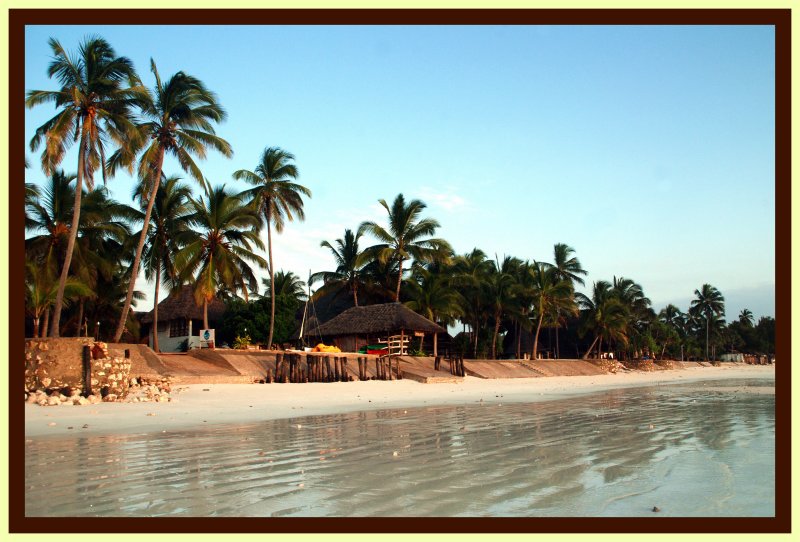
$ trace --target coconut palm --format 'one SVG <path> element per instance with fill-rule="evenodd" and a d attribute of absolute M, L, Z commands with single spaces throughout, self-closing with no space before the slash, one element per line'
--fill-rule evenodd
<path fill-rule="evenodd" d="M 584 280 L 580 276 L 588 274 L 582 267 L 578 259 L 572 256 L 576 250 L 564 243 L 558 243 L 554 245 L 554 263 L 545 265 L 554 267 L 558 280 L 566 280 L 570 282 L 574 289 L 575 283 L 584 285 Z M 560 350 L 558 330 L 560 326 L 556 324 L 556 358 L 560 357 Z M 556 317 L 558 322 L 561 322 L 563 315 L 557 312 Z"/>
<path fill-rule="evenodd" d="M 709 361 L 709 343 L 712 318 L 713 319 L 724 315 L 724 297 L 716 288 L 709 284 L 703 284 L 702 287 L 694 292 L 696 297 L 691 302 L 690 312 L 705 319 L 706 327 L 706 345 L 705 360 Z"/>
<path fill-rule="evenodd" d="M 164 283 L 172 290 L 180 286 L 179 271 L 175 264 L 174 258 L 181 248 L 179 241 L 190 228 L 188 217 L 190 213 L 189 199 L 191 195 L 190 187 L 181 183 L 180 177 L 173 176 L 164 178 L 163 183 L 159 183 L 151 210 L 150 223 L 152 227 L 148 228 L 146 245 L 142 254 L 142 264 L 146 280 L 154 280 L 153 337 L 153 350 L 160 352 L 158 341 L 158 310 L 160 287 Z M 134 196 L 140 195 L 148 189 L 149 180 L 142 180 L 136 188 Z M 144 212 L 139 219 L 144 220 L 146 208 L 150 207 L 149 198 L 139 198 Z"/>
<path fill-rule="evenodd" d="M 557 322 L 561 314 L 577 315 L 579 311 L 574 298 L 574 289 L 569 279 L 563 278 L 556 267 L 537 262 L 528 267 L 532 280 L 533 313 L 537 318 L 537 325 L 535 333 L 532 359 L 537 359 L 539 334 L 544 320 L 549 316 L 553 322 Z"/>
<path fill-rule="evenodd" d="M 44 336 L 46 330 L 40 327 L 40 319 L 43 314 L 49 314 L 49 309 L 54 302 L 57 294 L 58 286 L 53 274 L 51 265 L 44 265 L 28 260 L 26 264 L 26 304 L 33 319 L 33 338 Z M 82 282 L 73 277 L 69 277 L 64 292 L 65 306 L 73 300 L 80 297 L 93 295 L 91 289 Z"/>
<path fill-rule="evenodd" d="M 122 245 L 129 236 L 128 222 L 134 215 L 133 209 L 110 198 L 107 189 L 100 187 L 90 191 L 85 190 L 81 199 L 82 209 L 79 219 L 78 234 L 74 247 L 70 274 L 90 288 L 94 289 L 99 275 L 107 277 L 116 272 L 116 264 L 121 256 L 109 256 L 108 251 Z M 38 234 L 26 239 L 26 254 L 41 266 L 51 265 L 56 268 L 50 271 L 55 274 L 64 260 L 70 232 L 68 225 L 73 215 L 74 189 L 71 183 L 75 180 L 75 175 L 66 175 L 60 170 L 56 170 L 41 191 L 40 197 L 29 202 L 31 231 Z M 81 296 L 79 300 L 79 314 L 76 321 L 78 326 L 82 320 L 85 297 Z"/>
<path fill-rule="evenodd" d="M 293 221 L 295 215 L 299 220 L 304 221 L 303 196 L 311 197 L 311 190 L 295 182 L 299 175 L 298 167 L 292 163 L 295 159 L 294 155 L 278 147 L 269 147 L 264 150 L 259 163 L 253 171 L 241 169 L 234 172 L 233 179 L 244 180 L 255 187 L 243 193 L 244 197 L 250 199 L 260 218 L 266 222 L 270 284 L 275 285 L 271 230 L 273 226 L 278 234 L 282 232 L 286 221 Z M 270 329 L 267 343 L 271 348 L 274 331 L 275 309 L 275 291 L 271 295 L 271 310 Z"/>
<path fill-rule="evenodd" d="M 336 248 L 327 241 L 322 241 L 320 246 L 330 249 L 336 264 L 336 270 L 318 272 L 311 275 L 310 280 L 312 284 L 318 280 L 323 280 L 323 285 L 318 291 L 318 295 L 325 295 L 333 290 L 346 290 L 352 293 L 355 306 L 358 306 L 358 293 L 359 287 L 364 285 L 366 278 L 364 270 L 367 259 L 364 252 L 359 251 L 359 240 L 364 232 L 360 230 L 354 233 L 351 229 L 345 229 L 344 238 L 339 238 L 334 241 Z"/>
<path fill-rule="evenodd" d="M 473 356 L 477 357 L 478 343 L 481 320 L 481 286 L 493 269 L 493 265 L 482 250 L 475 248 L 471 252 L 454 258 L 453 263 L 454 276 L 452 282 L 460 291 L 464 300 L 464 307 L 462 320 L 472 328 L 473 338 Z"/>
<path fill-rule="evenodd" d="M 91 191 L 94 185 L 93 175 L 99 169 L 105 182 L 107 176 L 106 155 L 109 145 L 125 146 L 136 142 L 138 137 L 132 122 L 131 105 L 146 94 L 140 83 L 130 59 L 117 56 L 112 47 L 102 38 L 90 37 L 82 43 L 76 56 L 70 55 L 57 40 L 50 38 L 49 43 L 54 55 L 48 69 L 48 76 L 56 78 L 61 86 L 57 91 L 32 90 L 28 92 L 25 103 L 27 108 L 49 103 L 54 105 L 59 112 L 37 129 L 30 143 L 31 150 L 36 151 L 41 144 L 46 143 L 41 158 L 43 171 L 50 176 L 61 162 L 70 146 L 78 141 L 77 185 L 74 194 L 73 214 L 55 301 L 51 335 L 58 338 L 63 299 L 77 234 L 84 182 Z"/>
<path fill-rule="evenodd" d="M 503 262 L 495 262 L 482 284 L 482 300 L 494 322 L 491 346 L 491 359 L 497 359 L 497 350 L 496 348 L 500 327 L 504 317 L 510 312 L 517 301 L 517 281 L 518 269 L 524 263 L 516 257 L 505 256 Z"/>
<path fill-rule="evenodd" d="M 204 327 L 208 328 L 207 305 L 215 295 L 220 284 L 235 292 L 241 290 L 246 300 L 248 291 L 256 290 L 258 282 L 249 263 L 266 269 L 266 261 L 253 252 L 253 247 L 263 250 L 264 246 L 259 236 L 259 217 L 254 207 L 244 204 L 242 194 L 234 195 L 227 192 L 224 185 L 212 189 L 204 182 L 205 197 L 189 199 L 192 212 L 187 219 L 198 231 L 190 231 L 182 233 L 178 241 L 184 245 L 175 258 L 175 266 L 182 270 L 181 277 L 187 281 L 194 277 L 196 303 L 204 305 Z"/>
<path fill-rule="evenodd" d="M 274 296 L 288 296 L 299 301 L 303 301 L 307 298 L 306 289 L 306 284 L 296 275 L 291 271 L 278 270 L 274 275 L 275 286 L 274 291 Z M 262 283 L 265 287 L 265 292 L 272 294 L 273 290 L 269 278 L 263 278 Z"/>
<path fill-rule="evenodd" d="M 452 324 L 456 317 L 462 313 L 463 299 L 456 288 L 451 285 L 450 277 L 441 272 L 437 273 L 421 266 L 415 266 L 412 272 L 412 279 L 406 283 L 408 293 L 410 300 L 404 303 L 410 309 L 436 323 Z M 438 355 L 437 346 L 437 334 L 434 334 L 433 352 L 434 356 Z M 419 345 L 421 350 L 422 338 Z"/>
<path fill-rule="evenodd" d="M 753 313 L 748 309 L 746 308 L 742 310 L 741 309 L 738 319 L 744 326 L 749 328 L 753 327 L 754 322 L 754 318 Z"/>
<path fill-rule="evenodd" d="M 629 314 L 627 308 L 620 299 L 613 291 L 611 283 L 602 280 L 594 283 L 591 298 L 581 293 L 576 294 L 576 299 L 581 307 L 586 312 L 582 328 L 582 333 L 592 329 L 596 337 L 582 358 L 587 359 L 596 343 L 598 346 L 598 357 L 602 350 L 602 343 L 604 338 L 609 344 L 612 340 L 626 345 L 628 341 L 627 333 Z"/>
<path fill-rule="evenodd" d="M 440 224 L 436 220 L 428 218 L 421 219 L 420 215 L 426 206 L 422 201 L 414 199 L 407 203 L 402 193 L 397 195 L 391 207 L 382 198 L 378 201 L 388 212 L 388 230 L 372 221 L 363 222 L 359 229 L 376 237 L 379 243 L 366 250 L 376 258 L 384 262 L 391 260 L 398 262 L 398 273 L 394 300 L 400 302 L 400 289 L 404 269 L 403 262 L 412 258 L 421 262 L 430 261 L 443 254 L 452 252 L 446 240 L 425 237 L 433 235 Z"/>
<path fill-rule="evenodd" d="M 152 95 L 141 101 L 140 105 L 144 119 L 137 127 L 140 137 L 137 141 L 143 143 L 115 153 L 111 160 L 112 167 L 132 164 L 135 156 L 141 151 L 138 170 L 140 179 L 146 186 L 139 194 L 148 201 L 132 268 L 132 277 L 114 337 L 114 342 L 118 342 L 123 332 L 148 231 L 152 212 L 161 179 L 164 159 L 167 154 L 175 157 L 183 170 L 202 184 L 203 176 L 193 157 L 205 158 L 208 149 L 213 149 L 228 157 L 232 156 L 232 150 L 228 142 L 216 135 L 212 122 L 220 123 L 227 117 L 224 109 L 219 105 L 216 95 L 207 89 L 202 81 L 181 71 L 162 82 L 155 63 L 151 58 L 151 70 L 154 75 L 156 84 Z"/>

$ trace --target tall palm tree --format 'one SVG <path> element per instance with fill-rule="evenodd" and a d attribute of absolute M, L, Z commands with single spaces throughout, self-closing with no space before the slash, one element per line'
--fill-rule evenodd
<path fill-rule="evenodd" d="M 192 212 L 187 220 L 200 231 L 191 230 L 180 235 L 179 242 L 185 245 L 175 257 L 175 266 L 182 271 L 182 279 L 188 280 L 194 275 L 196 301 L 204 307 L 204 327 L 208 328 L 207 305 L 214 297 L 220 284 L 235 292 L 241 290 L 247 300 L 247 292 L 256 290 L 258 284 L 250 263 L 266 269 L 266 261 L 253 252 L 253 247 L 263 250 L 264 246 L 259 236 L 259 218 L 257 212 L 252 206 L 244 204 L 242 194 L 236 195 L 229 194 L 223 185 L 212 189 L 207 184 L 204 188 L 205 197 L 190 200 Z"/>
<path fill-rule="evenodd" d="M 382 261 L 395 260 L 398 264 L 398 274 L 394 300 L 399 302 L 403 271 L 403 262 L 412 258 L 419 261 L 429 261 L 444 253 L 453 251 L 445 240 L 425 237 L 433 235 L 440 224 L 436 220 L 428 218 L 421 219 L 420 215 L 427 205 L 416 199 L 407 203 L 402 193 L 397 195 L 391 207 L 382 199 L 378 200 L 388 213 L 388 230 L 372 221 L 363 222 L 359 229 L 369 233 L 378 239 L 379 243 L 366 250 Z"/>
<path fill-rule="evenodd" d="M 482 296 L 487 309 L 494 320 L 494 326 L 492 335 L 491 352 L 492 359 L 497 359 L 497 351 L 496 346 L 500 328 L 503 319 L 512 308 L 517 300 L 517 282 L 518 268 L 523 264 L 520 259 L 509 256 L 505 256 L 502 264 L 496 261 L 482 286 Z"/>
<path fill-rule="evenodd" d="M 529 268 L 532 277 L 534 313 L 538 318 L 534 341 L 532 359 L 537 359 L 538 345 L 538 340 L 543 321 L 549 316 L 555 321 L 563 314 L 578 315 L 578 308 L 575 302 L 572 283 L 560 275 L 556 267 L 535 262 Z"/>
<path fill-rule="evenodd" d="M 363 234 L 362 229 L 355 232 L 349 229 L 345 229 L 344 238 L 339 238 L 334 241 L 336 248 L 327 241 L 322 241 L 320 246 L 328 248 L 333 255 L 336 266 L 335 271 L 323 271 L 312 274 L 309 280 L 312 284 L 318 280 L 323 280 L 323 285 L 318 292 L 322 296 L 330 291 L 346 289 L 353 294 L 354 305 L 358 306 L 358 288 L 364 285 L 365 279 L 364 265 L 368 262 L 364 252 L 359 251 L 359 240 Z"/>
<path fill-rule="evenodd" d="M 697 315 L 705 318 L 706 324 L 706 349 L 705 360 L 709 361 L 709 338 L 712 318 L 715 318 L 724 315 L 724 297 L 716 288 L 709 284 L 703 284 L 702 287 L 694 292 L 696 297 L 691 302 L 691 307 L 690 312 L 694 312 Z"/>
<path fill-rule="evenodd" d="M 150 222 L 152 226 L 147 231 L 147 242 L 141 258 L 146 279 L 155 281 L 153 317 L 153 348 L 156 353 L 160 351 L 158 340 L 158 308 L 160 287 L 163 282 L 172 290 L 180 286 L 179 272 L 174 259 L 181 247 L 179 241 L 190 228 L 188 218 L 191 210 L 189 204 L 191 193 L 190 188 L 181 182 L 180 177 L 172 176 L 164 179 L 164 183 L 159 183 L 151 210 Z M 143 180 L 135 191 L 135 196 L 148 189 L 148 180 Z M 149 199 L 140 198 L 140 202 L 145 209 L 150 206 Z M 144 214 L 140 217 L 143 221 Z"/>
<path fill-rule="evenodd" d="M 453 283 L 461 292 L 464 299 L 464 308 L 462 320 L 472 328 L 473 338 L 473 356 L 477 357 L 478 343 L 481 320 L 481 285 L 486 281 L 489 274 L 493 272 L 493 264 L 482 250 L 475 248 L 471 252 L 454 258 L 453 265 L 454 272 Z"/>
<path fill-rule="evenodd" d="M 42 142 L 46 143 L 41 158 L 43 171 L 49 175 L 53 173 L 73 143 L 78 142 L 77 182 L 69 237 L 54 304 L 54 313 L 51 325 L 51 335 L 58 338 L 63 298 L 77 235 L 84 181 L 88 188 L 92 190 L 94 173 L 99 169 L 105 182 L 107 176 L 106 157 L 107 146 L 111 144 L 122 146 L 137 142 L 137 137 L 132 120 L 131 105 L 146 94 L 140 83 L 131 61 L 125 57 L 117 57 L 112 47 L 102 38 L 90 37 L 80 45 L 77 56 L 69 55 L 57 40 L 50 38 L 49 43 L 54 55 L 48 69 L 48 76 L 56 78 L 61 86 L 57 91 L 32 90 L 28 92 L 25 104 L 28 109 L 41 104 L 52 103 L 59 112 L 37 129 L 30 143 L 31 150 L 36 151 Z"/>
<path fill-rule="evenodd" d="M 586 284 L 581 276 L 588 274 L 582 267 L 578 259 L 573 256 L 576 250 L 564 243 L 558 243 L 554 245 L 554 264 L 545 264 L 551 266 L 555 269 L 556 275 L 559 280 L 568 280 L 574 289 L 575 283 L 583 285 Z M 560 326 L 556 324 L 556 357 L 560 358 L 560 348 L 558 331 Z M 562 315 L 559 312 L 556 317 L 560 323 Z"/>
<path fill-rule="evenodd" d="M 311 190 L 295 182 L 299 175 L 298 167 L 292 163 L 295 159 L 294 155 L 278 147 L 269 147 L 264 150 L 259 163 L 253 171 L 241 169 L 234 172 L 233 179 L 244 180 L 255 187 L 244 192 L 244 197 L 249 198 L 261 219 L 266 222 L 268 246 L 268 263 L 270 275 L 270 284 L 274 285 L 274 268 L 271 235 L 273 224 L 277 234 L 282 232 L 286 221 L 293 221 L 295 215 L 300 221 L 304 220 L 303 196 L 311 197 Z M 271 310 L 270 329 L 267 343 L 271 349 L 274 331 L 275 309 L 275 292 L 271 291 Z"/>
<path fill-rule="evenodd" d="M 748 309 L 746 308 L 741 310 L 738 319 L 744 326 L 749 328 L 753 326 L 754 322 L 754 318 L 753 313 Z"/>
<path fill-rule="evenodd" d="M 132 277 L 114 337 L 114 342 L 118 342 L 124 330 L 150 222 L 151 215 L 161 179 L 165 155 L 169 154 L 175 157 L 183 170 L 202 183 L 203 175 L 192 157 L 205 158 L 208 149 L 214 149 L 229 158 L 233 153 L 229 143 L 215 134 L 212 122 L 221 122 L 227 117 L 224 109 L 220 106 L 214 93 L 207 89 L 202 81 L 181 71 L 162 82 L 155 63 L 151 58 L 151 66 L 156 82 L 152 97 L 148 92 L 147 99 L 139 102 L 145 120 L 137 125 L 141 144 L 116 152 L 111 161 L 112 167 L 132 164 L 136 155 L 142 151 L 139 163 L 139 179 L 145 183 L 146 189 L 140 192 L 142 198 L 147 198 L 147 205 L 132 267 Z"/>
<path fill-rule="evenodd" d="M 593 283 L 592 298 L 580 293 L 576 294 L 576 298 L 579 304 L 585 312 L 584 322 L 582 327 L 583 331 L 594 330 L 595 338 L 583 357 L 587 359 L 596 343 L 598 354 L 602 353 L 602 343 L 604 338 L 607 342 L 615 341 L 626 345 L 629 339 L 627 334 L 629 314 L 627 308 L 613 291 L 611 283 L 602 280 Z"/>

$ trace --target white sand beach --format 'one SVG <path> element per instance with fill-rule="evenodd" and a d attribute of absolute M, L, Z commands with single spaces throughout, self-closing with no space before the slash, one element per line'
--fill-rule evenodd
<path fill-rule="evenodd" d="M 69 405 L 49 407 L 25 404 L 25 437 L 70 436 L 172 432 L 217 424 L 246 423 L 266 420 L 369 410 L 460 404 L 545 401 L 618 388 L 654 385 L 667 385 L 706 380 L 757 378 L 774 378 L 776 366 L 760 366 L 723 364 L 722 367 L 696 367 L 650 372 L 633 371 L 591 376 L 567 376 L 513 379 L 482 379 L 468 376 L 460 383 L 424 384 L 409 380 L 295 384 L 196 384 L 174 387 L 172 393 L 173 401 L 166 403 L 105 403 L 82 406 Z"/>

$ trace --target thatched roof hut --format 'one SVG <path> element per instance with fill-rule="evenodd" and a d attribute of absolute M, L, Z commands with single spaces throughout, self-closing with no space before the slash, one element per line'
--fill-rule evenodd
<path fill-rule="evenodd" d="M 367 335 L 394 334 L 402 332 L 409 333 L 419 332 L 428 333 L 445 333 L 445 329 L 408 308 L 402 303 L 391 303 L 354 307 L 347 310 L 323 324 L 319 328 L 319 334 L 325 337 L 334 337 L 352 335 Z M 307 336 L 317 333 L 316 329 L 312 328 L 303 334 Z"/>
<path fill-rule="evenodd" d="M 174 319 L 203 320 L 203 306 L 196 303 L 191 286 L 187 285 L 182 287 L 179 291 L 169 296 L 158 304 L 159 321 L 164 322 Z M 208 305 L 208 315 L 209 321 L 219 321 L 226 309 L 224 302 L 214 297 Z M 141 321 L 144 325 L 153 323 L 153 309 L 143 316 Z"/>

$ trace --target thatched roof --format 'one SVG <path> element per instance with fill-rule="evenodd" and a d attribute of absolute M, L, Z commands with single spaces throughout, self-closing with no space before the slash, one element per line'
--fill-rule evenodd
<path fill-rule="evenodd" d="M 420 315 L 400 303 L 387 303 L 367 306 L 352 307 L 325 323 L 319 327 L 319 334 L 328 337 L 348 335 L 391 334 L 405 332 L 444 333 L 445 329 Z M 317 330 L 314 327 L 303 332 L 305 336 L 316 334 Z"/>
<path fill-rule="evenodd" d="M 165 322 L 174 319 L 182 318 L 199 320 L 203 320 L 203 305 L 197 305 L 193 294 L 192 287 L 187 285 L 182 287 L 178 292 L 166 298 L 158 304 L 158 308 L 159 322 Z M 225 311 L 225 303 L 215 297 L 208 305 L 208 315 L 209 321 L 219 321 Z M 150 311 L 141 318 L 142 323 L 153 323 L 153 310 Z"/>

